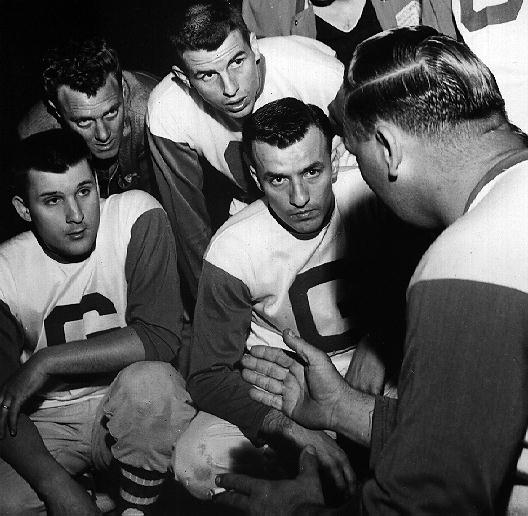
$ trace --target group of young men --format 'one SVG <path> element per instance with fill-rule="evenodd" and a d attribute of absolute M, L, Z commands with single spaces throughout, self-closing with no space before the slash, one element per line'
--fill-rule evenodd
<path fill-rule="evenodd" d="M 319 514 L 344 511 L 348 514 L 491 514 L 522 510 L 527 498 L 515 475 L 528 420 L 526 345 L 528 341 L 527 137 L 509 121 L 495 77 L 465 45 L 426 26 L 390 30 L 360 44 L 348 70 L 318 41 L 294 36 L 258 40 L 247 29 L 239 10 L 227 1 L 202 0 L 182 9 L 171 28 L 175 55 L 173 71 L 156 86 L 148 76 L 121 70 L 116 54 L 102 39 L 73 44 L 49 53 L 43 72 L 46 100 L 32 108 L 18 128 L 22 139 L 13 163 L 13 205 L 30 230 L 0 245 L 0 513 L 99 514 L 94 502 L 74 478 L 89 469 L 117 468 L 121 515 L 153 514 L 161 486 L 170 475 L 199 499 L 213 499 L 252 514 Z M 391 367 L 381 329 L 388 317 L 381 280 L 395 271 L 393 248 L 384 242 L 392 225 L 389 210 L 406 223 L 442 232 L 420 261 L 407 291 L 407 333 L 396 394 L 385 373 Z M 207 177 L 220 173 L 232 187 L 231 216 L 213 237 L 221 221 L 209 217 L 218 192 L 207 188 Z M 371 478 L 357 484 L 354 456 L 347 454 L 344 439 L 370 448 Z M 192 339 L 183 328 L 192 319 Z M 190 302 L 182 303 L 181 282 Z M 299 457 L 300 474 L 291 472 Z"/>

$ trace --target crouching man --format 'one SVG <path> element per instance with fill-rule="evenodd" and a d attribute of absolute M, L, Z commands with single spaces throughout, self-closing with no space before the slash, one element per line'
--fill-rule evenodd
<path fill-rule="evenodd" d="M 375 197 L 356 170 L 337 171 L 331 164 L 332 132 L 329 121 L 321 109 L 292 98 L 283 98 L 259 108 L 244 125 L 243 137 L 254 176 L 265 196 L 231 218 L 214 237 L 206 253 L 196 307 L 188 389 L 200 412 L 175 448 L 175 474 L 196 496 L 205 497 L 214 484 L 215 473 L 254 468 L 268 455 L 256 450 L 254 444 L 270 444 L 274 449 L 299 450 L 311 444 L 324 469 L 342 491 L 352 484 L 352 468 L 343 450 L 327 433 L 302 427 L 278 411 L 259 404 L 249 397 L 249 385 L 243 381 L 237 366 L 246 349 L 256 344 L 282 346 L 282 330 L 290 326 L 316 343 L 317 347 L 330 355 L 334 364 L 352 382 L 361 378 L 354 372 L 362 370 L 375 393 L 383 386 L 383 370 L 376 361 L 375 374 L 351 360 L 357 343 L 367 347 L 361 307 L 365 301 L 361 281 L 365 276 L 359 268 L 360 232 L 366 228 L 370 208 L 378 208 Z"/>
<path fill-rule="evenodd" d="M 90 152 L 80 135 L 59 129 L 34 135 L 21 142 L 14 164 L 15 195 L 12 201 L 20 217 L 31 224 L 31 230 L 0 245 L 0 514 L 97 514 L 97 507 L 71 477 L 90 468 L 107 468 L 114 459 L 120 467 L 120 513 L 135 508 L 134 514 L 147 514 L 155 501 L 170 462 L 172 444 L 194 415 L 180 375 L 168 362 L 174 360 L 180 345 L 181 308 L 175 246 L 166 215 L 159 204 L 148 194 L 135 190 L 100 200 L 94 173 L 88 161 Z"/>

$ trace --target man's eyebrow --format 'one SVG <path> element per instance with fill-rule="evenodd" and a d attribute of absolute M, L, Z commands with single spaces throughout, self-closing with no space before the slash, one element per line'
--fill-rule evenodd
<path fill-rule="evenodd" d="M 265 179 L 276 178 L 283 178 L 288 177 L 285 175 L 280 173 L 276 173 L 268 171 L 267 171 L 263 174 L 263 178 Z"/>
<path fill-rule="evenodd" d="M 39 194 L 39 197 L 55 196 L 59 195 L 63 195 L 65 194 L 61 191 L 55 190 L 57 191 L 46 191 Z M 76 189 L 82 188 L 82 187 L 95 184 L 95 180 L 93 179 L 88 179 L 83 181 L 82 181 L 77 185 Z"/>
<path fill-rule="evenodd" d="M 77 189 L 78 189 L 84 186 L 91 185 L 95 184 L 95 183 L 94 179 L 89 179 L 82 181 L 77 185 Z"/>
<path fill-rule="evenodd" d="M 246 55 L 246 51 L 245 50 L 241 50 L 235 54 L 229 61 L 229 65 L 230 64 L 234 61 L 240 57 L 241 57 L 244 55 Z"/>
<path fill-rule="evenodd" d="M 92 117 L 84 116 L 71 116 L 70 119 L 71 120 L 75 122 L 84 121 L 89 121 L 94 119 Z"/>
<path fill-rule="evenodd" d="M 41 192 L 43 193 L 39 194 L 39 198 L 41 197 L 54 196 L 58 195 L 62 195 L 62 192 L 58 191 L 47 191 L 45 192 Z"/>
<path fill-rule="evenodd" d="M 117 110 L 122 103 L 120 100 L 118 100 L 112 104 L 103 114 L 102 116 L 104 116 L 114 110 Z M 76 122 L 81 121 L 87 121 L 94 120 L 94 118 L 89 116 L 71 116 L 70 119 L 71 120 Z"/>
<path fill-rule="evenodd" d="M 109 109 L 104 112 L 103 115 L 104 116 L 111 112 L 112 111 L 117 110 L 121 104 L 121 101 L 118 100 L 110 106 Z"/>
<path fill-rule="evenodd" d="M 212 73 L 217 73 L 216 69 L 205 68 L 201 69 L 199 68 L 200 64 L 199 66 L 198 64 L 198 69 L 193 72 L 193 75 L 196 76 L 201 74 Z M 244 56 L 248 53 L 244 50 L 240 50 L 233 56 L 229 59 L 228 64 L 228 65 L 240 57 Z"/>
<path fill-rule="evenodd" d="M 320 161 L 315 161 L 303 169 L 303 172 L 305 172 L 315 168 L 317 169 L 322 168 L 324 168 L 324 163 Z"/>

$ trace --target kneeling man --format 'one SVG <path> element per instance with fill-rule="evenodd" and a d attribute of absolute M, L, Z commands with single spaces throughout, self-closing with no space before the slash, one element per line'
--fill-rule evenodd
<path fill-rule="evenodd" d="M 0 514 L 41 514 L 45 506 L 50 514 L 99 514 L 93 502 L 71 477 L 91 468 L 107 468 L 114 459 L 121 471 L 120 496 L 122 513 L 133 508 L 135 514 L 146 514 L 156 498 L 170 462 L 172 444 L 194 414 L 180 374 L 168 362 L 174 360 L 180 346 L 181 310 L 174 239 L 165 213 L 157 201 L 143 191 L 131 191 L 100 200 L 94 173 L 88 161 L 90 153 L 81 135 L 59 129 L 33 135 L 22 142 L 14 163 L 15 194 L 12 201 L 18 213 L 33 229 L 0 245 L 0 489 Z"/>
<path fill-rule="evenodd" d="M 366 218 L 377 205 L 375 197 L 356 170 L 347 170 L 337 174 L 331 163 L 332 132 L 329 121 L 321 109 L 292 98 L 283 98 L 263 106 L 250 117 L 244 128 L 243 137 L 253 174 L 265 196 L 231 218 L 214 237 L 206 253 L 196 307 L 188 389 L 201 412 L 175 448 L 175 475 L 197 496 L 206 497 L 217 473 L 258 462 L 253 444 L 283 442 L 295 450 L 312 444 L 324 469 L 330 473 L 339 487 L 350 485 L 352 470 L 345 453 L 326 432 L 305 429 L 277 411 L 249 399 L 249 385 L 244 382 L 237 367 L 245 349 L 257 344 L 282 346 L 281 332 L 291 326 L 330 355 L 343 376 L 347 373 L 355 347 L 366 333 L 361 315 L 360 282 L 365 276 L 358 268 L 359 252 L 351 247 L 362 228 L 367 227 Z"/>

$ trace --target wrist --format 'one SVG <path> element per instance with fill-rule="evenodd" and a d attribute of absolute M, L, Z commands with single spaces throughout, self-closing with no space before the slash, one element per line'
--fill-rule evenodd
<path fill-rule="evenodd" d="M 332 412 L 330 429 L 340 434 L 344 435 L 356 443 L 366 446 L 370 446 L 371 426 L 371 420 L 374 409 L 375 401 L 375 396 L 370 394 L 364 393 L 346 384 Z"/>
<path fill-rule="evenodd" d="M 72 482 L 75 482 L 66 470 L 64 470 L 59 464 L 53 464 L 46 472 L 46 474 L 33 479 L 33 486 L 32 486 L 41 498 L 46 501 L 56 498 L 60 492 L 66 490 Z"/>
<path fill-rule="evenodd" d="M 259 433 L 260 438 L 276 450 L 284 450 L 286 445 L 288 449 L 292 445 L 302 447 L 301 434 L 304 429 L 298 425 L 292 420 L 281 412 L 275 409 L 271 409 L 265 417 Z"/>

